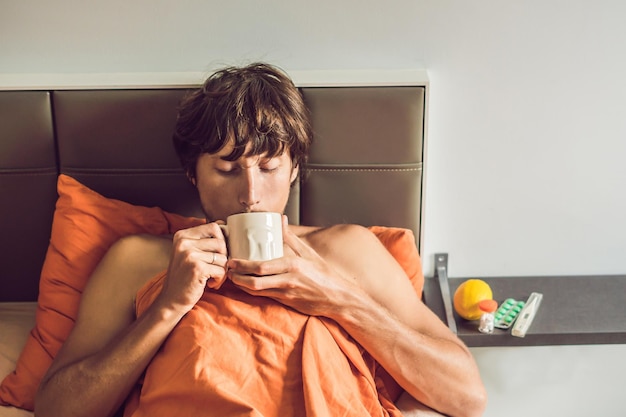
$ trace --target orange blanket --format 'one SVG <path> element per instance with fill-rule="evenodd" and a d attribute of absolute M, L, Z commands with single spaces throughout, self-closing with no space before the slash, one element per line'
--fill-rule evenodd
<path fill-rule="evenodd" d="M 383 382 L 387 377 L 384 372 L 350 336 L 331 320 L 307 316 L 265 297 L 253 297 L 238 289 L 228 281 L 217 291 L 207 290 L 201 300 L 183 319 L 166 340 L 146 370 L 144 377 L 127 404 L 124 417 L 193 416 L 203 415 L 218 416 L 401 416 Z M 160 292 L 165 272 L 151 280 L 137 295 L 137 314 L 142 314 Z"/>

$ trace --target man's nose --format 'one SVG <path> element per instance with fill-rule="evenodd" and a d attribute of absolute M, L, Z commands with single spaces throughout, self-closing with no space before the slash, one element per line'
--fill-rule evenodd
<path fill-rule="evenodd" d="M 241 182 L 240 195 L 240 202 L 246 209 L 247 212 L 254 208 L 259 202 L 259 195 L 257 187 L 257 180 L 256 175 L 251 168 L 243 171 Z"/>

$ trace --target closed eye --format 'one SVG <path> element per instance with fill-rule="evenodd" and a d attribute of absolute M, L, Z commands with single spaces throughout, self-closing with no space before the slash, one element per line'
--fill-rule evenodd
<path fill-rule="evenodd" d="M 215 169 L 219 174 L 224 176 L 235 175 L 239 170 L 237 167 L 221 168 L 216 167 Z"/>
<path fill-rule="evenodd" d="M 272 158 L 262 161 L 262 162 L 259 167 L 262 172 L 266 172 L 267 173 L 275 171 L 280 167 L 280 161 L 276 158 Z"/>

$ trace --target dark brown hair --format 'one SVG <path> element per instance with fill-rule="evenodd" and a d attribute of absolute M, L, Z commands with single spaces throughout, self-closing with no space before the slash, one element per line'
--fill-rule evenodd
<path fill-rule="evenodd" d="M 242 156 L 248 146 L 247 155 L 258 155 L 265 154 L 269 157 L 280 155 L 283 151 L 288 151 L 293 164 L 301 169 L 306 161 L 312 136 L 308 110 L 299 91 L 288 76 L 276 67 L 263 63 L 256 63 L 243 67 L 228 67 L 214 73 L 205 82 L 202 87 L 189 93 L 181 103 L 173 137 L 174 146 L 184 169 L 190 178 L 195 178 L 197 158 L 203 153 L 218 153 L 229 141 L 233 141 L 234 149 L 225 159 L 234 161 Z"/>

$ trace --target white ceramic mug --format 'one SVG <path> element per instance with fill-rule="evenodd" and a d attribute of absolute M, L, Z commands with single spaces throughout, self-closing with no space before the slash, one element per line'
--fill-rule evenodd
<path fill-rule="evenodd" d="M 226 225 L 220 225 L 226 237 L 229 254 L 229 257 L 233 258 L 260 261 L 283 257 L 282 216 L 280 213 L 270 212 L 252 212 L 250 213 L 240 213 L 228 216 L 226 220 Z"/>

